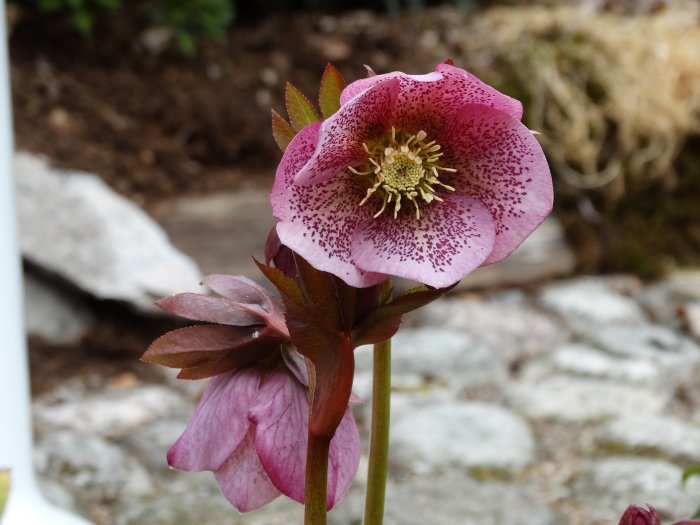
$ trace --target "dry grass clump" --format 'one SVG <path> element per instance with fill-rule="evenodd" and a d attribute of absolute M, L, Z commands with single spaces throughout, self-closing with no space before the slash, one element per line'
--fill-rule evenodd
<path fill-rule="evenodd" d="M 605 187 L 607 196 L 618 197 L 628 190 L 641 189 L 658 180 L 672 188 L 678 180 L 672 165 L 689 136 L 700 133 L 700 27 L 696 12 L 668 9 L 650 15 L 626 16 L 562 7 L 494 8 L 474 18 L 463 35 L 464 50 L 473 70 L 489 81 L 527 102 L 526 124 L 542 133 L 541 140 L 556 172 L 572 185 L 582 188 Z"/>

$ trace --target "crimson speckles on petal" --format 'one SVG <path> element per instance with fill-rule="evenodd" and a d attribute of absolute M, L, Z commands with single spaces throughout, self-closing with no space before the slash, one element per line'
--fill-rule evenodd
<path fill-rule="evenodd" d="M 278 169 L 271 199 L 274 214 L 280 221 L 277 228 L 280 240 L 319 269 L 334 274 L 353 286 L 366 287 L 377 283 L 390 274 L 438 287 L 449 286 L 482 264 L 496 262 L 511 253 L 551 211 L 553 194 L 551 176 L 541 148 L 529 130 L 519 121 L 523 109 L 519 102 L 504 95 L 460 69 L 443 63 L 432 74 L 412 76 L 397 72 L 352 82 L 341 94 L 341 108 L 324 122 L 306 127 L 289 145 Z M 440 158 L 428 149 L 439 144 Z M 429 170 L 418 168 L 427 163 Z"/>

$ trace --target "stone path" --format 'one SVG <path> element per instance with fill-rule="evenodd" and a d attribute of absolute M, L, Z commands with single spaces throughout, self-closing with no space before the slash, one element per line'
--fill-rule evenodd
<path fill-rule="evenodd" d="M 681 470 L 700 461 L 700 347 L 687 311 L 697 306 L 700 279 L 690 273 L 648 286 L 631 277 L 567 279 L 527 291 L 513 289 L 449 297 L 409 316 L 394 343 L 392 443 L 386 525 L 495 525 L 616 524 L 627 503 L 654 504 L 666 521 L 690 516 L 700 504 L 700 478 L 681 486 Z M 48 498 L 105 525 L 288 525 L 302 523 L 302 507 L 282 498 L 263 510 L 242 517 L 226 504 L 210 473 L 184 474 L 167 469 L 164 453 L 186 425 L 201 387 L 199 383 L 180 383 L 164 372 L 163 385 L 125 381 L 97 390 L 73 378 L 34 402 L 38 438 L 37 465 Z M 357 350 L 356 392 L 368 402 L 355 408 L 366 451 L 372 362 L 366 347 Z M 364 458 L 359 475 L 345 500 L 329 516 L 332 525 L 360 525 L 366 464 Z"/>

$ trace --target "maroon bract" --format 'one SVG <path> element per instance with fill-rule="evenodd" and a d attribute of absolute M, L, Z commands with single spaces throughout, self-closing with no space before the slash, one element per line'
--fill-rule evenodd
<path fill-rule="evenodd" d="M 464 70 L 443 63 L 428 75 L 409 75 L 398 72 L 375 76 L 354 82 L 341 93 L 341 109 L 321 123 L 310 124 L 300 131 L 288 146 L 277 171 L 271 202 L 280 240 L 318 269 L 334 274 L 352 286 L 367 287 L 380 282 L 393 274 L 437 287 L 451 286 L 480 265 L 499 261 L 512 252 L 551 211 L 553 194 L 551 177 L 543 152 L 532 133 L 521 122 L 522 104 L 494 90 Z"/>
<path fill-rule="evenodd" d="M 281 308 L 265 289 L 245 277 L 225 275 L 209 275 L 203 279 L 202 283 L 218 293 L 220 297 L 189 293 L 178 294 L 161 299 L 155 303 L 166 312 L 193 320 L 216 324 L 192 326 L 169 332 L 153 342 L 143 356 L 142 360 L 173 368 L 182 368 L 178 378 L 185 379 L 199 379 L 214 376 L 261 360 L 277 351 L 282 343 L 289 341 L 289 335 Z"/>

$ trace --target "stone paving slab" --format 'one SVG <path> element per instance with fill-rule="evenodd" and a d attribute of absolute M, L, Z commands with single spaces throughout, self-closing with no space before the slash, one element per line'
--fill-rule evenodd
<path fill-rule="evenodd" d="M 693 300 L 660 283 L 645 285 L 632 278 L 623 277 L 570 279 L 526 291 L 516 289 L 452 295 L 409 317 L 394 343 L 392 452 L 386 523 L 394 525 L 465 524 L 483 525 L 508 523 L 528 525 L 615 524 L 628 503 L 650 503 L 660 509 L 666 522 L 688 516 L 700 505 L 700 479 L 683 488 L 679 482 L 682 470 L 700 459 L 700 385 L 695 381 L 700 348 L 677 316 L 682 308 L 662 316 L 648 313 L 660 290 L 672 305 L 684 306 Z M 169 379 L 161 387 L 135 382 L 126 392 L 100 391 L 87 394 L 73 382 L 66 382 L 36 401 L 37 464 L 45 490 L 54 502 L 90 517 L 99 525 L 284 525 L 302 522 L 301 506 L 283 498 L 252 514 L 239 516 L 220 494 L 211 473 L 187 474 L 168 470 L 163 456 L 186 424 L 201 391 L 200 383 L 186 383 L 184 387 Z M 358 348 L 355 390 L 366 402 L 355 407 L 364 453 L 360 472 L 344 501 L 329 516 L 330 525 L 361 524 L 371 392 L 370 348 Z M 595 322 L 579 323 L 582 314 Z"/>

